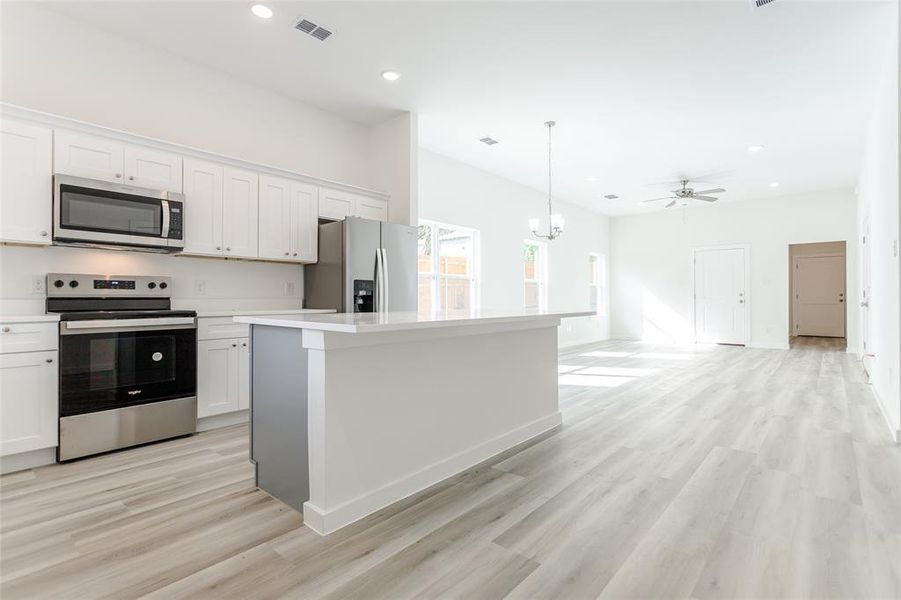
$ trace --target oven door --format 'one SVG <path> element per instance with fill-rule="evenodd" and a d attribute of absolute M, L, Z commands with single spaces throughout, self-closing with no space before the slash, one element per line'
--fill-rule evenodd
<path fill-rule="evenodd" d="M 113 409 L 196 395 L 196 330 L 194 325 L 161 325 L 157 328 L 149 324 L 129 329 L 125 327 L 102 327 L 103 323 L 97 321 L 81 322 L 61 322 L 59 387 L 60 401 L 60 417 Z M 179 319 L 159 319 L 170 323 Z"/>
<path fill-rule="evenodd" d="M 56 174 L 54 178 L 54 240 L 167 248 L 171 218 L 168 192 L 151 190 Z"/>

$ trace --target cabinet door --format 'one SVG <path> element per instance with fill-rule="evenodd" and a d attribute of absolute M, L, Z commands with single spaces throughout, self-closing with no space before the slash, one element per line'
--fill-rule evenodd
<path fill-rule="evenodd" d="M 254 258 L 258 256 L 258 213 L 259 181 L 256 173 L 228 167 L 224 167 L 224 182 L 223 205 L 223 242 L 225 255 L 246 258 Z"/>
<path fill-rule="evenodd" d="M 250 391 L 250 361 L 249 342 L 247 338 L 239 339 L 238 354 L 238 410 L 249 409 Z"/>
<path fill-rule="evenodd" d="M 197 364 L 197 404 L 198 418 L 230 412 L 238 410 L 238 340 L 233 339 L 198 341 Z"/>
<path fill-rule="evenodd" d="M 120 183 L 123 181 L 124 163 L 124 145 L 117 141 L 61 130 L 54 130 L 54 172 L 76 176 L 109 181 Z"/>
<path fill-rule="evenodd" d="M 294 182 L 291 188 L 292 252 L 292 259 L 305 262 L 316 262 L 317 258 L 318 243 L 318 188 L 312 185 Z"/>
<path fill-rule="evenodd" d="M 4 119 L 0 124 L 0 169 L 2 173 L 2 189 L 0 199 L 0 240 L 23 243 L 50 244 L 52 223 L 52 130 Z"/>
<path fill-rule="evenodd" d="M 58 435 L 58 396 L 57 351 L 8 354 L 0 356 L 0 440 L 0 455 L 7 455 L 57 446 Z"/>
<path fill-rule="evenodd" d="M 388 206 L 387 202 L 383 200 L 364 197 L 359 197 L 356 201 L 356 216 L 367 219 L 378 220 L 383 222 L 388 220 Z"/>
<path fill-rule="evenodd" d="M 261 174 L 259 182 L 260 195 L 259 200 L 259 257 L 277 260 L 291 260 L 291 181 L 284 179 Z"/>
<path fill-rule="evenodd" d="M 186 158 L 184 162 L 184 188 L 185 198 L 184 237 L 185 245 L 183 253 L 206 255 L 222 255 L 223 249 L 223 167 L 212 163 Z"/>
<path fill-rule="evenodd" d="M 124 150 L 124 170 L 125 180 L 128 184 L 156 190 L 163 190 L 182 193 L 182 158 L 178 155 L 145 147 L 128 145 Z"/>
<path fill-rule="evenodd" d="M 355 197 L 351 194 L 345 192 L 322 187 L 319 194 L 319 212 L 318 216 L 325 219 L 342 220 L 348 216 L 354 216 L 356 208 L 355 205 Z"/>

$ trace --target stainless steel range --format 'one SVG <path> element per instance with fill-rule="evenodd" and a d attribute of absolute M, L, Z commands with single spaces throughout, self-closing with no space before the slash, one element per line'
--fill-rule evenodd
<path fill-rule="evenodd" d="M 126 447 L 193 433 L 196 429 L 196 312 L 171 309 L 171 279 L 167 277 L 139 276 L 116 276 L 52 273 L 47 276 L 47 313 L 60 313 L 59 374 L 59 439 L 58 460 L 63 461 Z"/>

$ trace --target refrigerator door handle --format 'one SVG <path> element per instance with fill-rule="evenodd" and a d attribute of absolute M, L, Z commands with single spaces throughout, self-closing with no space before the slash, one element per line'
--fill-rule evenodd
<path fill-rule="evenodd" d="M 390 292 L 389 277 L 387 258 L 387 248 L 381 248 L 382 258 L 382 268 L 384 280 L 384 289 L 383 296 L 384 306 L 383 311 L 386 312 L 390 310 L 389 303 L 390 302 L 389 297 Z"/>
<path fill-rule="evenodd" d="M 382 249 L 377 247 L 376 252 L 376 301 L 375 312 L 383 312 L 384 275 L 383 268 Z"/>

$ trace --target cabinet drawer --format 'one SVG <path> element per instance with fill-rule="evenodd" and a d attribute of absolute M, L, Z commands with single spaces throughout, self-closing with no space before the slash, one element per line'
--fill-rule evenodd
<path fill-rule="evenodd" d="M 0 354 L 19 352 L 51 351 L 58 349 L 58 324 L 54 322 L 32 323 L 6 323 L 0 322 Z"/>
<path fill-rule="evenodd" d="M 245 338 L 249 336 L 249 325 L 240 323 L 235 323 L 232 317 L 202 317 L 198 319 L 198 327 L 197 336 L 198 340 L 226 339 L 227 338 Z"/>

